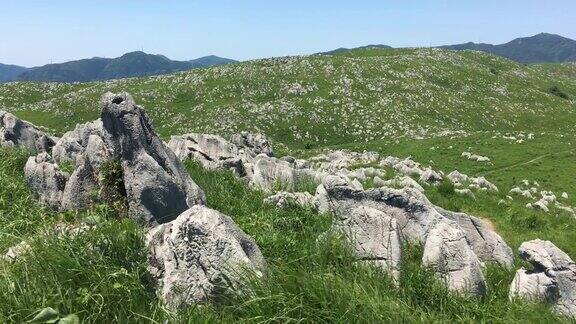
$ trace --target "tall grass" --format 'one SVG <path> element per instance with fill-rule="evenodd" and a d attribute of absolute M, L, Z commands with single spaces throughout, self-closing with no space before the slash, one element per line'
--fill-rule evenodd
<path fill-rule="evenodd" d="M 200 322 L 303 323 L 446 322 L 543 322 L 558 321 L 545 306 L 508 302 L 507 293 L 513 273 L 503 269 L 488 267 L 487 272 L 489 295 L 481 299 L 459 296 L 450 293 L 427 270 L 420 267 L 422 247 L 406 245 L 399 287 L 395 287 L 389 278 L 379 270 L 357 262 L 336 235 L 322 235 L 331 226 L 331 217 L 300 208 L 278 209 L 263 203 L 264 194 L 246 187 L 228 172 L 208 172 L 192 162 L 187 166 L 195 181 L 206 191 L 209 206 L 233 217 L 240 227 L 255 238 L 268 262 L 268 272 L 263 279 L 250 281 L 250 294 L 223 296 L 213 303 L 172 312 L 165 310 L 156 297 L 146 267 L 146 253 L 140 229 L 130 220 L 113 219 L 102 209 L 70 214 L 50 213 L 37 206 L 26 190 L 21 171 L 26 157 L 25 153 L 1 150 L 0 172 L 4 185 L 11 184 L 10 190 L 0 189 L 1 199 L 13 198 L 15 203 L 0 202 L 1 230 L 0 245 L 4 248 L 23 238 L 32 243 L 32 251 L 14 263 L 0 262 L 0 322 L 20 323 L 31 319 L 42 308 L 51 307 L 63 314 L 77 314 L 84 323 L 122 322 L 183 323 Z M 87 218 L 93 219 L 94 229 L 77 235 L 56 236 L 49 230 L 56 221 L 76 222 Z"/>

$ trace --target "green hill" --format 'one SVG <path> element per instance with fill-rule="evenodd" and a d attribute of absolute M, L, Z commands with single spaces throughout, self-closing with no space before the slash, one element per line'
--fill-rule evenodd
<path fill-rule="evenodd" d="M 59 134 L 99 116 L 98 100 L 105 91 L 128 91 L 147 110 L 157 131 L 166 139 L 175 134 L 199 132 L 227 135 L 245 130 L 268 134 L 278 155 L 308 157 L 325 149 L 373 150 L 385 155 L 407 157 L 445 172 L 456 170 L 475 176 L 483 175 L 501 189 L 499 193 L 477 193 L 475 200 L 455 195 L 452 188 L 426 186 L 426 194 L 433 203 L 450 210 L 467 212 L 489 220 L 514 250 L 524 241 L 536 238 L 550 240 L 576 260 L 576 217 L 554 208 L 549 213 L 528 209 L 523 198 L 507 201 L 508 191 L 525 180 L 538 182 L 541 189 L 570 194 L 563 202 L 576 207 L 576 64 L 523 65 L 488 54 L 431 49 L 359 49 L 332 55 L 265 59 L 153 77 L 75 84 L 20 82 L 0 85 L 0 108 Z M 338 241 L 316 239 L 329 228 L 330 218 L 297 208 L 282 211 L 262 204 L 263 193 L 249 189 L 226 172 L 208 172 L 193 163 L 187 165 L 193 179 L 206 191 L 209 206 L 233 216 L 238 225 L 256 239 L 270 265 L 271 272 L 263 284 L 256 284 L 253 296 L 223 301 L 212 306 L 169 314 L 157 302 L 144 274 L 145 255 L 136 226 L 125 220 L 117 220 L 108 208 L 75 213 L 46 213 L 29 198 L 22 174 L 26 153 L 4 149 L 0 151 L 0 225 L 4 230 L 0 246 L 7 247 L 57 221 L 98 220 L 103 226 L 86 238 L 53 239 L 30 264 L 7 267 L 0 279 L 0 298 L 7 301 L 0 308 L 0 321 L 27 320 L 40 306 L 57 305 L 61 314 L 76 313 L 86 322 L 119 321 L 153 321 L 344 322 L 546 322 L 560 320 L 542 306 L 508 301 L 508 289 L 514 273 L 504 269 L 487 268 L 488 296 L 480 300 L 449 294 L 443 287 L 436 285 L 429 274 L 418 266 L 422 250 L 417 246 L 408 248 L 398 289 L 377 272 L 355 266 Z M 467 151 L 490 157 L 491 163 L 481 163 L 461 157 Z M 85 249 L 87 242 L 96 242 L 99 249 Z"/>

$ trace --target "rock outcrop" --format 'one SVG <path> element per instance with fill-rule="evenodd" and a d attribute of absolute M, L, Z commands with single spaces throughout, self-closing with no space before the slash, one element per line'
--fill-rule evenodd
<path fill-rule="evenodd" d="M 53 147 L 54 160 L 45 155 L 41 155 L 28 162 L 26 177 L 33 191 L 40 197 L 40 201 L 55 209 L 77 209 L 86 208 L 99 201 L 105 201 L 111 190 L 119 191 L 126 199 L 129 215 L 142 225 L 152 226 L 172 220 L 193 205 L 205 203 L 204 193 L 192 180 L 177 157 L 156 134 L 145 111 L 135 103 L 131 96 L 125 93 L 116 95 L 108 93 L 101 99 L 101 119 L 87 124 L 77 126 L 75 130 L 67 133 Z M 71 163 L 74 170 L 69 177 L 58 170 L 58 164 Z M 112 181 L 117 188 L 109 188 Z"/>
<path fill-rule="evenodd" d="M 552 303 L 555 311 L 559 314 L 576 319 L 576 263 L 565 253 L 550 242 L 537 239 L 532 241 L 524 242 L 519 249 L 519 253 L 522 258 L 527 261 L 533 266 L 533 270 L 527 270 L 523 268 L 518 270 L 510 288 L 510 298 L 521 298 L 538 301 L 546 301 Z"/>
<path fill-rule="evenodd" d="M 371 213 L 372 217 L 381 217 L 384 224 L 387 218 L 394 218 L 403 240 L 418 242 L 425 245 L 424 265 L 430 265 L 435 272 L 448 283 L 449 288 L 456 291 L 483 294 L 485 289 L 479 261 L 494 261 L 508 267 L 512 266 L 513 260 L 511 250 L 498 235 L 489 229 L 479 219 L 460 213 L 451 213 L 431 204 L 424 195 L 413 189 L 401 189 L 382 188 L 363 190 L 354 188 L 347 178 L 335 176 L 327 176 L 317 190 L 318 207 L 321 212 L 333 211 L 336 217 L 335 226 L 339 228 L 350 227 L 346 220 L 358 214 L 357 209 L 361 207 L 379 211 L 381 213 Z M 453 247 L 458 249 L 456 254 L 447 253 Z M 358 245 L 362 242 L 355 242 L 352 235 L 352 246 Z M 376 259 L 379 253 L 371 251 Z M 382 249 L 381 254 L 388 253 Z M 364 229 L 367 233 L 371 229 Z"/>
<path fill-rule="evenodd" d="M 198 206 L 193 207 L 180 215 L 173 221 L 155 227 L 146 235 L 146 242 L 150 250 L 150 272 L 158 282 L 159 286 L 158 291 L 160 296 L 168 306 L 175 308 L 209 300 L 214 295 L 223 289 L 228 289 L 233 291 L 241 289 L 242 285 L 241 278 L 245 278 L 247 272 L 257 276 L 262 275 L 265 267 L 265 261 L 259 249 L 253 240 L 237 227 L 229 217 L 203 206 Z"/>
<path fill-rule="evenodd" d="M 315 196 L 307 192 L 287 192 L 283 191 L 275 194 L 266 198 L 265 198 L 264 202 L 281 208 L 293 205 L 302 206 L 300 207 L 308 208 L 317 209 L 317 204 Z"/>
<path fill-rule="evenodd" d="M 58 139 L 49 135 L 42 131 L 36 126 L 28 122 L 23 121 L 12 114 L 2 110 L 0 110 L 0 147 L 20 147 L 39 152 L 49 152 L 51 147 L 52 147 Z"/>

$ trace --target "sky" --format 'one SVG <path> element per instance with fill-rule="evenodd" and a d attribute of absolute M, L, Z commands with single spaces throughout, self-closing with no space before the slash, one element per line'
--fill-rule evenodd
<path fill-rule="evenodd" d="M 397 47 L 430 46 L 469 42 L 503 43 L 518 37 L 529 36 L 542 32 L 553 33 L 576 39 L 576 0 L 570 0 L 419 0 L 388 1 L 384 0 L 185 0 L 43 0 L 0 0 L 0 63 L 27 66 L 34 66 L 92 57 L 116 57 L 128 52 L 139 50 L 155 54 L 162 54 L 177 60 L 188 60 L 207 55 L 215 55 L 241 60 L 278 56 L 309 54 L 341 47 L 354 47 L 372 44 L 385 44 Z"/>

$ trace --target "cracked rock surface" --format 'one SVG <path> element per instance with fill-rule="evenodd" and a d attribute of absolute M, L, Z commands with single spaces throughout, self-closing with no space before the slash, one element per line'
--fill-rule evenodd
<path fill-rule="evenodd" d="M 38 152 L 48 152 L 58 139 L 58 138 L 49 135 L 42 131 L 36 126 L 28 122 L 21 120 L 12 114 L 2 110 L 0 110 L 0 147 L 19 147 Z"/>
<path fill-rule="evenodd" d="M 519 253 L 522 258 L 533 266 L 533 270 L 520 269 L 518 270 L 510 288 L 510 298 L 522 298 L 539 301 L 547 301 L 552 303 L 555 311 L 559 314 L 576 319 L 576 265 L 572 259 L 565 253 L 549 241 L 545 241 L 537 239 L 532 241 L 524 242 L 519 249 Z"/>
<path fill-rule="evenodd" d="M 462 213 L 451 213 L 431 204 L 423 194 L 410 188 L 401 189 L 381 188 L 366 190 L 355 188 L 348 178 L 337 176 L 326 176 L 316 192 L 319 212 L 333 211 L 336 217 L 336 226 L 350 226 L 342 222 L 358 214 L 358 207 L 379 211 L 371 213 L 372 217 L 381 218 L 383 223 L 390 218 L 395 220 L 399 235 L 404 241 L 418 242 L 425 245 L 423 262 L 425 266 L 430 266 L 448 285 L 451 290 L 481 295 L 485 293 L 485 284 L 480 261 L 494 261 L 511 268 L 513 260 L 510 249 L 497 233 L 492 231 L 478 219 Z M 353 230 L 362 234 L 352 236 L 352 247 L 361 243 L 354 241 L 356 237 L 363 237 L 362 232 L 370 231 L 370 224 L 359 225 L 367 228 Z M 370 251 L 377 258 L 380 252 L 386 254 L 386 249 L 381 248 Z M 376 232 L 371 235 L 380 236 Z"/>
<path fill-rule="evenodd" d="M 53 147 L 54 160 L 49 156 L 41 155 L 28 161 L 26 177 L 31 188 L 44 204 L 55 209 L 82 209 L 105 199 L 110 189 L 103 181 L 112 171 L 121 179 L 112 179 L 119 182 L 121 194 L 125 196 L 128 206 L 128 214 L 141 225 L 152 226 L 172 220 L 191 206 L 205 203 L 204 193 L 192 180 L 180 161 L 156 134 L 146 113 L 141 107 L 137 106 L 131 96 L 126 93 L 117 94 L 107 93 L 101 99 L 101 118 L 96 121 L 77 126 L 74 130 L 65 134 Z M 71 163 L 74 170 L 70 176 L 60 171 L 58 165 Z M 119 170 L 114 170 L 116 163 Z"/>
<path fill-rule="evenodd" d="M 265 261 L 259 249 L 253 240 L 234 224 L 231 218 L 216 211 L 200 205 L 193 207 L 180 215 L 173 221 L 158 226 L 149 231 L 146 237 L 146 242 L 150 250 L 150 271 L 159 284 L 158 292 L 169 307 L 178 307 L 206 301 L 221 289 L 239 290 L 242 286 L 240 279 L 245 277 L 247 271 L 257 276 L 262 275 L 265 267 Z"/>

